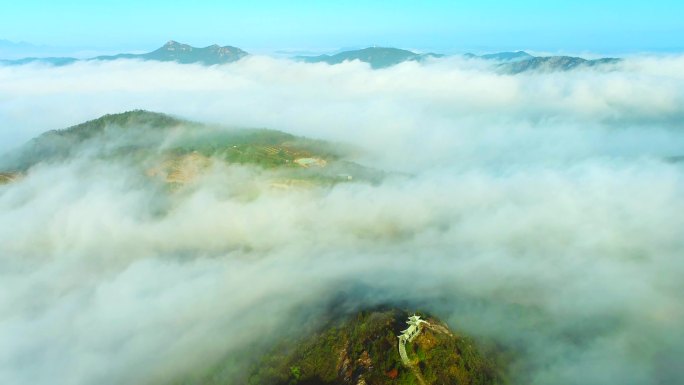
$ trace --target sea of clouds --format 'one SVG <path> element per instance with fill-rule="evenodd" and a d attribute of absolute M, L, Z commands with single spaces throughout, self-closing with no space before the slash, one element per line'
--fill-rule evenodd
<path fill-rule="evenodd" d="M 0 67 L 0 151 L 10 150 L 49 129 L 62 128 L 109 113 L 145 109 L 232 127 L 267 127 L 316 138 L 349 143 L 360 149 L 354 160 L 371 167 L 397 172 L 379 184 L 349 183 L 333 187 L 274 191 L 263 184 L 263 170 L 227 165 L 214 167 L 194 184 L 171 195 L 127 164 L 81 156 L 65 162 L 36 165 L 20 181 L 0 187 L 0 384 L 80 384 L 165 383 L 199 376 L 217 361 L 241 355 L 283 333 L 296 335 L 327 311 L 331 302 L 343 298 L 349 312 L 378 305 L 393 305 L 429 312 L 447 321 L 452 328 L 481 339 L 496 342 L 516 353 L 509 375 L 518 384 L 672 384 L 684 381 L 681 359 L 684 352 L 684 165 L 678 157 L 684 156 L 684 56 L 630 58 L 615 68 L 553 73 L 498 75 L 485 63 L 452 59 L 373 70 L 363 63 L 310 64 L 253 56 L 232 64 L 208 67 L 137 61 L 84 62 L 62 67 L 35 65 Z"/>

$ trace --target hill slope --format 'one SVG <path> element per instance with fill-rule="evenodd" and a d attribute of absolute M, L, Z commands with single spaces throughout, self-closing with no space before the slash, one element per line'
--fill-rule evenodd
<path fill-rule="evenodd" d="M 137 110 L 118 114 L 112 114 L 61 130 L 48 131 L 14 151 L 0 157 L 0 172 L 7 176 L 1 179 L 7 182 L 15 180 L 35 165 L 69 162 L 75 159 L 102 160 L 110 162 L 119 162 L 136 167 L 144 167 L 148 176 L 161 178 L 170 183 L 187 183 L 216 163 L 252 165 L 279 172 L 277 186 L 288 188 L 299 181 L 334 183 L 355 180 L 375 181 L 382 177 L 382 173 L 359 165 L 346 159 L 349 154 L 347 147 L 332 143 L 300 137 L 278 131 L 265 129 L 231 128 L 197 123 L 154 112 Z"/>
<path fill-rule="evenodd" d="M 0 159 L 0 167 L 6 170 L 23 171 L 39 163 L 65 160 L 74 157 L 88 149 L 92 153 L 103 155 L 105 145 L 111 150 L 123 148 L 145 147 L 161 141 L 165 132 L 178 126 L 191 123 L 163 114 L 139 110 L 118 114 L 109 114 L 68 128 L 48 131 L 33 139 L 20 148 L 5 155 Z"/>
<path fill-rule="evenodd" d="M 486 353 L 472 339 L 453 333 L 436 318 L 427 318 L 431 326 L 423 328 L 418 337 L 406 345 L 407 355 L 411 362 L 410 367 L 405 365 L 400 357 L 397 337 L 406 326 L 407 312 L 394 309 L 362 312 L 342 320 L 336 319 L 311 334 L 299 339 L 283 339 L 257 359 L 248 370 L 237 374 L 230 367 L 236 363 L 230 359 L 218 364 L 202 379 L 191 383 L 216 384 L 230 383 L 242 385 L 355 385 L 366 384 L 381 385 L 422 384 L 426 385 L 449 384 L 474 385 L 505 383 L 501 354 L 491 351 Z M 225 374 L 232 378 L 223 378 Z"/>

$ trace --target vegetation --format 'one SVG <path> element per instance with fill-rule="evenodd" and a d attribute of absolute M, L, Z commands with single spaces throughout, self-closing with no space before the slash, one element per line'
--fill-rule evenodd
<path fill-rule="evenodd" d="M 248 164 L 267 169 L 279 170 L 281 179 L 304 179 L 320 183 L 334 183 L 350 180 L 352 176 L 357 180 L 379 180 L 383 174 L 343 159 L 347 152 L 346 148 L 331 143 L 299 137 L 278 131 L 265 129 L 236 129 L 194 123 L 163 114 L 139 110 L 107 115 L 66 129 L 50 131 L 32 140 L 21 148 L 3 158 L 0 171 L 8 172 L 22 172 L 41 162 L 63 161 L 79 156 L 122 161 L 145 167 L 148 175 L 188 174 L 181 169 L 189 165 L 194 173 L 201 171 L 214 161 L 237 164 Z M 314 159 L 312 168 L 299 159 Z M 184 178 L 172 178 L 174 182 L 182 182 Z"/>
<path fill-rule="evenodd" d="M 318 332 L 299 340 L 289 340 L 281 341 L 252 366 L 244 378 L 235 383 L 254 385 L 293 385 L 374 384 L 378 385 L 389 384 L 406 385 L 419 383 L 410 369 L 402 365 L 398 351 L 398 335 L 404 327 L 408 313 L 395 310 L 363 312 L 341 322 L 333 322 Z M 414 360 L 427 384 L 492 384 L 504 382 L 500 369 L 493 360 L 482 354 L 473 340 L 462 336 L 455 336 L 441 325 L 442 331 L 425 329 L 417 339 L 407 345 L 410 359 Z M 439 321 L 429 317 L 430 322 L 439 325 Z"/>

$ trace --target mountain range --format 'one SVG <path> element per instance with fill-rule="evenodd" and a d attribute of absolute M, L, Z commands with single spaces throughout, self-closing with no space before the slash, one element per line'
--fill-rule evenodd
<path fill-rule="evenodd" d="M 107 61 L 121 59 L 130 59 L 150 61 L 173 62 L 184 64 L 214 65 L 235 62 L 249 54 L 238 47 L 213 45 L 201 48 L 194 47 L 171 40 L 158 49 L 151 52 L 139 54 L 126 53 L 82 59 L 67 57 L 26 58 L 14 60 L 0 60 L 0 64 L 9 65 L 19 65 L 38 62 L 58 66 L 68 65 L 80 61 Z M 479 55 L 468 53 L 461 55 L 466 59 L 474 59 L 492 62 L 494 71 L 506 74 L 517 74 L 525 72 L 545 72 L 568 71 L 585 67 L 594 67 L 618 63 L 622 59 L 612 58 L 605 58 L 590 60 L 579 57 L 565 56 L 535 56 L 523 51 L 513 51 L 511 52 L 501 52 Z M 356 60 L 369 64 L 372 69 L 382 69 L 406 62 L 422 62 L 430 59 L 446 57 L 445 55 L 434 53 L 418 53 L 408 50 L 389 47 L 370 47 L 361 49 L 343 51 L 332 55 L 304 56 L 293 56 L 294 60 L 309 63 L 325 63 L 333 65 Z"/>
<path fill-rule="evenodd" d="M 462 55 L 463 58 L 484 60 L 494 62 L 494 68 L 497 72 L 509 74 L 516 74 L 530 71 L 543 72 L 568 71 L 583 67 L 591 67 L 608 64 L 615 64 L 621 60 L 616 58 L 605 58 L 593 60 L 589 60 L 578 57 L 564 56 L 535 56 L 523 51 L 501 52 L 479 55 L 468 53 Z M 374 69 L 387 68 L 405 62 L 414 61 L 421 62 L 427 59 L 445 57 L 445 55 L 433 53 L 420 54 L 408 50 L 380 47 L 371 47 L 362 49 L 345 51 L 332 55 L 306 56 L 296 56 L 295 60 L 311 63 L 325 62 L 332 65 L 355 60 L 367 63 Z"/>
<path fill-rule="evenodd" d="M 55 57 L 37 58 L 33 57 L 14 60 L 0 60 L 0 64 L 11 65 L 19 65 L 37 62 L 58 66 L 67 65 L 79 61 L 91 61 L 95 60 L 106 61 L 121 59 L 128 59 L 147 60 L 167 62 L 175 62 L 183 64 L 189 64 L 196 63 L 206 65 L 211 65 L 228 63 L 236 61 L 248 55 L 248 53 L 236 47 L 213 45 L 201 48 L 194 47 L 171 40 L 158 49 L 151 52 L 140 54 L 125 53 L 107 56 L 101 56 L 85 59 L 79 59 L 71 57 Z"/>

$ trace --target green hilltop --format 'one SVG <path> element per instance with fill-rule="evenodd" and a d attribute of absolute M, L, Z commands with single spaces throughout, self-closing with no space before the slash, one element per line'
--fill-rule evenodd
<path fill-rule="evenodd" d="M 255 354 L 247 352 L 241 357 L 231 356 L 215 364 L 203 374 L 177 383 L 210 385 L 230 383 L 238 385 L 342 385 L 351 384 L 396 385 L 436 385 L 440 384 L 489 385 L 508 383 L 504 373 L 510 359 L 502 348 L 479 343 L 470 338 L 453 332 L 435 317 L 427 317 L 431 327 L 425 327 L 417 337 L 406 346 L 410 367 L 403 363 L 400 357 L 397 337 L 405 327 L 409 313 L 396 309 L 379 309 L 360 312 L 347 317 L 333 317 L 315 330 L 307 330 L 304 336 L 296 337 L 281 336 L 279 341 Z M 244 357 L 251 355 L 256 357 L 248 360 Z"/>
<path fill-rule="evenodd" d="M 279 173 L 281 181 L 276 184 L 284 188 L 303 181 L 333 183 L 355 180 L 378 181 L 382 176 L 382 172 L 365 167 L 348 160 L 351 150 L 349 146 L 295 136 L 281 131 L 259 128 L 233 128 L 198 123 L 155 112 L 136 110 L 118 114 L 111 114 L 64 129 L 49 131 L 33 139 L 21 147 L 0 158 L 0 171 L 6 175 L 2 180 L 8 180 L 13 176 L 24 173 L 37 164 L 67 162 L 75 158 L 97 159 L 142 165 L 148 175 L 161 177 L 168 182 L 183 184 L 189 182 L 211 165 L 217 163 L 251 165 Z"/>

